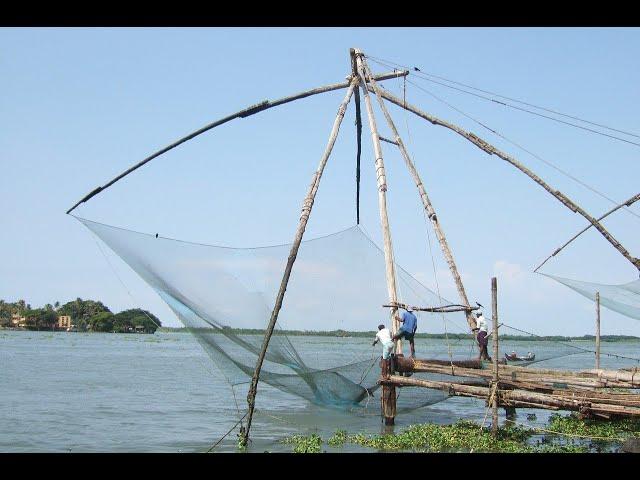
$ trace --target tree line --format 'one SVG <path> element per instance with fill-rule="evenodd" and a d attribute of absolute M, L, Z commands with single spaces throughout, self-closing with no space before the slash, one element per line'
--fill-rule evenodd
<path fill-rule="evenodd" d="M 111 310 L 100 301 L 90 300 L 85 300 L 78 298 L 63 305 L 56 301 L 53 305 L 49 303 L 39 308 L 34 308 L 22 299 L 15 302 L 7 302 L 0 299 L 0 327 L 13 327 L 12 318 L 16 315 L 25 319 L 23 323 L 25 328 L 29 330 L 53 330 L 57 328 L 59 316 L 70 316 L 72 323 L 78 331 L 86 331 L 126 333 L 142 330 L 146 333 L 154 333 L 161 323 L 157 317 L 148 311 L 137 308 L 122 311 L 114 314 Z"/>

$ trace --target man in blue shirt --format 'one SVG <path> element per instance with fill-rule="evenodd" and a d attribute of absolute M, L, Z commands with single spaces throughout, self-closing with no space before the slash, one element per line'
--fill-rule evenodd
<path fill-rule="evenodd" d="M 392 340 L 395 341 L 403 338 L 409 341 L 410 345 L 411 353 L 411 357 L 415 359 L 415 351 L 414 336 L 417 329 L 417 319 L 411 310 L 407 310 L 398 318 L 402 325 Z"/>

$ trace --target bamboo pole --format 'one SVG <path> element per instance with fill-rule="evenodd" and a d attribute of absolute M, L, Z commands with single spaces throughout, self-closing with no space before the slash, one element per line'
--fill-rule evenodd
<path fill-rule="evenodd" d="M 493 386 L 494 394 L 492 408 L 492 433 L 494 437 L 497 436 L 498 428 L 498 395 L 497 391 L 499 387 L 498 343 L 498 322 L 497 299 L 497 280 L 495 276 L 491 280 L 492 306 L 492 319 L 493 323 L 492 330 L 495 334 L 493 338 Z"/>
<path fill-rule="evenodd" d="M 515 367 L 499 364 L 499 377 L 501 382 L 536 384 L 540 388 L 558 388 L 553 385 L 561 384 L 589 388 L 603 388 L 607 387 L 626 388 L 640 388 L 640 373 L 636 374 L 625 372 L 610 372 L 601 370 L 593 372 L 573 372 L 531 369 L 523 367 Z M 462 361 L 454 361 L 452 366 L 449 362 L 407 358 L 397 358 L 396 365 L 399 372 L 421 372 L 486 379 L 488 383 L 493 377 L 493 371 L 483 369 L 475 364 L 476 360 Z M 629 378 L 635 375 L 634 382 Z M 621 379 L 615 378 L 619 376 L 623 377 Z M 604 377 L 608 373 L 608 378 Z"/>
<path fill-rule="evenodd" d="M 385 268 L 388 292 L 390 303 L 395 305 L 397 301 L 397 290 L 394 257 L 387 209 L 386 196 L 387 187 L 384 164 L 379 136 L 369 93 L 366 87 L 367 78 L 365 74 L 366 70 L 366 64 L 360 51 L 352 48 L 350 52 L 363 88 L 364 97 L 376 161 L 375 162 L 377 179 L 379 211 L 384 242 Z M 391 425 L 395 424 L 396 408 L 396 391 L 394 386 L 386 384 L 382 389 L 382 414 L 385 420 L 385 425 Z M 393 335 L 399 331 L 399 324 L 396 307 L 391 307 L 390 312 Z M 402 355 L 402 340 L 396 340 L 395 347 L 396 355 Z"/>
<path fill-rule="evenodd" d="M 360 80 L 355 76 L 351 81 L 348 91 L 338 110 L 328 142 L 317 169 L 314 174 L 302 207 L 300 220 L 290 252 L 280 287 L 265 335 L 261 351 L 258 357 L 248 394 L 247 401 L 249 409 L 246 428 L 240 441 L 241 445 L 246 446 L 249 436 L 252 418 L 255 406 L 255 398 L 260 373 L 268 345 L 280 311 L 289 279 L 308 220 L 311 212 L 322 174 L 334 145 L 349 101 Z"/>
<path fill-rule="evenodd" d="M 534 273 L 539 269 L 551 258 L 555 256 L 567 246 L 576 239 L 582 234 L 591 228 L 593 225 L 591 223 L 558 248 L 539 265 L 534 269 Z M 597 218 L 598 223 L 599 222 L 608 216 L 624 206 L 630 206 L 634 203 L 640 200 L 640 192 L 624 202 L 618 205 L 601 216 Z"/>
<path fill-rule="evenodd" d="M 451 251 L 442 228 L 439 222 L 432 204 L 427 194 L 422 181 L 392 119 L 382 99 L 382 93 L 374 79 L 369 82 L 375 93 L 382 111 L 389 126 L 392 131 L 395 138 L 395 143 L 398 147 L 404 159 L 410 174 L 418 190 L 424 208 L 432 224 L 450 271 L 452 275 L 458 291 L 461 301 L 465 306 L 470 308 L 469 301 Z M 470 329 L 474 329 L 477 325 L 470 309 L 465 311 L 465 313 Z"/>
<path fill-rule="evenodd" d="M 69 214 L 79 205 L 87 201 L 102 191 L 155 158 L 192 139 L 212 129 L 237 118 L 245 118 L 265 110 L 314 95 L 349 87 L 352 81 L 353 76 L 349 76 L 347 81 L 315 88 L 289 96 L 278 99 L 273 101 L 265 100 L 216 121 L 212 122 L 154 153 L 128 169 L 104 185 L 96 188 L 85 196 L 65 212 Z M 376 76 L 376 80 L 385 80 L 408 75 L 408 71 L 395 71 Z"/>
<path fill-rule="evenodd" d="M 366 63 L 361 52 L 357 49 L 351 49 L 351 54 L 355 57 L 356 67 L 361 81 L 371 134 L 376 161 L 375 160 L 377 178 L 379 209 L 384 241 L 384 248 L 387 286 L 390 303 L 393 305 L 397 303 L 397 293 L 396 278 L 391 235 L 388 217 L 386 198 L 387 187 L 383 157 L 376 122 L 373 111 L 372 104 L 366 84 L 367 80 L 365 74 Z M 394 335 L 399 331 L 399 322 L 397 316 L 397 308 L 391 307 L 390 312 Z M 396 340 L 396 354 L 402 354 L 402 345 L 401 340 Z"/>
<path fill-rule="evenodd" d="M 564 205 L 575 213 L 579 214 L 589 221 L 621 254 L 640 271 L 640 259 L 632 256 L 598 221 L 560 191 L 556 190 L 529 169 L 507 154 L 501 151 L 476 135 L 448 122 L 442 120 L 432 115 L 426 113 L 386 91 L 382 91 L 382 97 L 399 106 L 411 112 L 435 125 L 442 126 L 451 130 L 460 135 L 490 155 L 495 154 L 521 171 L 546 190 Z"/>
<path fill-rule="evenodd" d="M 599 292 L 596 292 L 596 324 L 595 347 L 595 368 L 599 370 L 600 368 L 600 296 Z"/>

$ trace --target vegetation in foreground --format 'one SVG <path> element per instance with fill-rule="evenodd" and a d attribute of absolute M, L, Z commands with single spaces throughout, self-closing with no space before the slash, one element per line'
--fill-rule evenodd
<path fill-rule="evenodd" d="M 338 430 L 325 442 L 328 446 L 336 448 L 349 444 L 359 445 L 383 452 L 403 451 L 416 452 L 459 452 L 478 453 L 482 452 L 503 453 L 582 453 L 606 451 L 618 451 L 623 440 L 631 436 L 640 436 L 640 422 L 629 420 L 582 420 L 575 414 L 565 416 L 555 414 L 551 416 L 547 430 L 557 432 L 553 434 L 546 434 L 536 441 L 535 437 L 541 436 L 538 430 L 510 424 L 499 428 L 497 438 L 492 437 L 490 429 L 472 421 L 462 420 L 450 425 L 421 424 L 411 426 L 399 433 L 379 435 L 349 434 L 344 430 Z M 297 453 L 319 453 L 323 451 L 324 440 L 316 434 L 308 435 L 293 435 L 286 438 L 281 443 L 293 445 L 293 451 Z M 595 441 L 583 437 L 596 437 Z"/>

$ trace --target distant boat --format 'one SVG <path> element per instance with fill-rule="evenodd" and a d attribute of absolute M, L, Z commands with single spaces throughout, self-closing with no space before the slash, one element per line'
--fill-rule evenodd
<path fill-rule="evenodd" d="M 508 361 L 514 362 L 519 361 L 533 361 L 535 358 L 535 354 L 534 354 L 530 352 L 525 356 L 520 356 L 515 352 L 513 352 L 510 354 L 505 353 L 505 359 Z"/>

